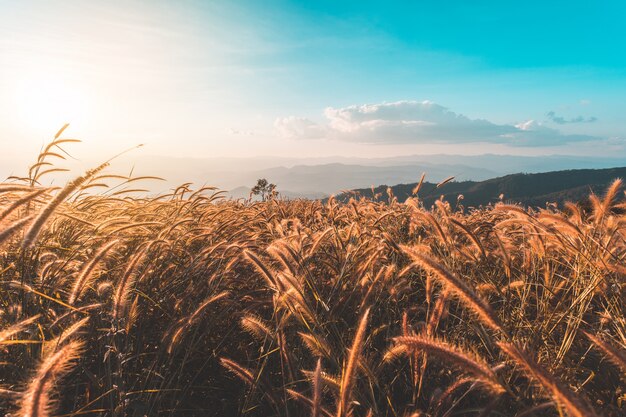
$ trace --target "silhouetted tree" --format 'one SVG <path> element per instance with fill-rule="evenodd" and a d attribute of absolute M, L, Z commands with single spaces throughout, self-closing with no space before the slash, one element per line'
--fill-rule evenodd
<path fill-rule="evenodd" d="M 260 195 L 263 201 L 266 201 L 273 198 L 277 195 L 277 191 L 275 189 L 277 185 L 268 182 L 265 178 L 257 180 L 257 184 L 251 189 L 251 195 Z"/>

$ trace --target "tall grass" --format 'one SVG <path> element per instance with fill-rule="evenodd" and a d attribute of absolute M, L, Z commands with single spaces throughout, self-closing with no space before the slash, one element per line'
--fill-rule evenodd
<path fill-rule="evenodd" d="M 133 197 L 134 184 L 153 177 L 129 177 L 107 173 L 102 165 L 57 190 L 43 185 L 67 143 L 60 134 L 44 149 L 27 176 L 0 185 L 0 408 L 14 415 L 185 416 L 311 416 L 593 415 L 620 416 L 626 413 L 624 362 L 626 347 L 626 218 L 620 181 L 613 182 L 605 196 L 591 196 L 590 210 L 570 203 L 562 210 L 529 209 L 512 205 L 459 211 L 442 201 L 430 209 L 421 205 L 418 186 L 409 202 L 401 205 L 391 194 L 387 204 L 356 196 L 348 203 L 272 199 L 265 202 L 227 201 L 211 188 L 194 190 L 189 183 L 159 197 Z"/>

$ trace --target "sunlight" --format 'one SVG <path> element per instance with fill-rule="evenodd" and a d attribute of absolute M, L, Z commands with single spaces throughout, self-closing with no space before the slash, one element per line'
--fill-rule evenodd
<path fill-rule="evenodd" d="M 49 132 L 68 122 L 85 124 L 88 113 L 89 104 L 87 96 L 77 84 L 69 82 L 61 77 L 53 75 L 33 72 L 25 73 L 15 84 L 14 97 L 16 114 L 21 124 L 37 131 Z"/>

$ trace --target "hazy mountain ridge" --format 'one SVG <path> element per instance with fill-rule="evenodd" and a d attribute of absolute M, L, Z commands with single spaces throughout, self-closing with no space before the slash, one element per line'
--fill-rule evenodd
<path fill-rule="evenodd" d="M 626 167 L 621 168 L 569 170 L 557 171 L 542 173 L 523 173 L 508 175 L 478 182 L 477 181 L 449 182 L 438 189 L 435 183 L 427 182 L 423 183 L 418 195 L 427 207 L 432 205 L 441 196 L 454 206 L 457 202 L 467 208 L 480 206 L 499 201 L 502 194 L 504 201 L 520 203 L 526 206 L 534 206 L 545 207 L 546 203 L 556 203 L 561 205 L 566 201 L 576 202 L 585 200 L 591 192 L 602 194 L 606 188 L 614 179 L 626 177 Z M 342 193 L 336 197 L 341 201 L 346 201 L 354 194 L 383 201 L 388 198 L 387 185 L 380 185 L 374 189 L 374 195 L 371 189 L 356 189 L 349 193 Z M 404 202 L 411 194 L 417 183 L 395 185 L 390 187 L 394 195 L 400 202 Z M 458 200 L 459 195 L 463 195 L 463 200 Z M 623 193 L 618 197 L 623 199 Z"/>
<path fill-rule="evenodd" d="M 557 155 L 538 157 L 487 154 L 468 156 L 435 154 L 377 158 L 356 158 L 338 157 L 316 158 L 281 158 L 269 157 L 247 158 L 179 158 L 160 156 L 131 155 L 118 162 L 122 172 L 133 164 L 144 176 L 156 173 L 168 180 L 163 189 L 190 181 L 198 185 L 212 185 L 224 190 L 232 190 L 242 187 L 253 187 L 259 177 L 277 185 L 278 192 L 300 197 L 317 198 L 352 189 L 365 188 L 380 184 L 399 184 L 416 182 L 424 171 L 429 181 L 438 182 L 452 175 L 458 180 L 481 181 L 519 172 L 528 173 L 587 168 L 609 168 L 623 165 L 623 160 L 615 158 L 582 157 Z"/>
<path fill-rule="evenodd" d="M 110 172 L 125 175 L 155 175 L 165 178 L 166 182 L 148 182 L 140 185 L 153 193 L 166 193 L 183 183 L 191 182 L 197 187 L 206 185 L 229 191 L 231 198 L 247 198 L 250 189 L 261 177 L 277 185 L 277 190 L 284 196 L 291 198 L 322 198 L 347 190 L 365 188 L 381 184 L 407 184 L 416 182 L 424 171 L 429 182 L 436 183 L 452 175 L 459 181 L 482 181 L 519 172 L 529 173 L 588 168 L 609 168 L 624 165 L 623 159 L 613 158 L 554 155 L 538 157 L 487 154 L 479 155 L 447 155 L 441 154 L 370 158 L 349 157 L 299 158 L 274 157 L 236 158 L 181 158 L 170 156 L 156 156 L 133 152 L 113 161 Z M 86 170 L 100 164 L 100 159 L 65 160 L 60 167 L 71 169 L 66 173 L 57 173 L 45 179 L 45 185 L 57 185 L 65 183 Z M 25 175 L 29 164 L 15 161 L 0 164 L 2 175 Z"/>

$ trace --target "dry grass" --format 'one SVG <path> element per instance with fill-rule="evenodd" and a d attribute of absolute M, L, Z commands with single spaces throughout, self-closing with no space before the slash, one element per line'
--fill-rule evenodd
<path fill-rule="evenodd" d="M 620 181 L 611 184 L 605 196 L 592 196 L 588 211 L 571 203 L 563 210 L 530 210 L 510 205 L 460 212 L 441 201 L 433 208 L 421 207 L 418 186 L 408 204 L 400 204 L 390 193 L 388 204 L 355 198 L 347 204 L 330 201 L 225 201 L 212 188 L 194 190 L 186 183 L 168 195 L 151 198 L 131 198 L 137 182 L 152 179 L 114 175 L 98 167 L 57 190 L 41 185 L 68 142 L 59 137 L 42 152 L 26 177 L 0 185 L 0 408 L 16 415 L 183 416 L 229 415 L 264 416 L 312 416 L 591 415 L 620 416 L 626 413 L 624 362 L 626 347 L 626 218 Z"/>

